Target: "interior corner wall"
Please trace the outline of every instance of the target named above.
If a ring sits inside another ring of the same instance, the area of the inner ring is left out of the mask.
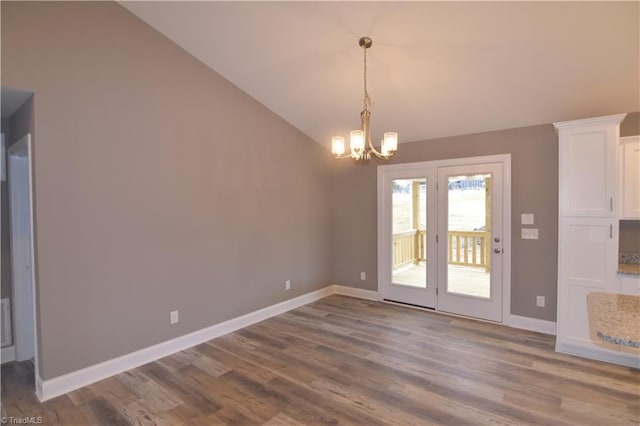
[[[40,341],[40,376],[46,380],[141,349],[321,288],[330,283],[330,154],[323,148],[114,2],[1,2],[2,85],[34,91],[34,168],[36,256],[38,282]],[[179,310],[180,323],[169,325],[169,312]],[[284,282],[291,279],[292,289],[285,292]]]
[[[445,138],[402,144],[390,164],[503,154],[511,154],[512,169],[511,182],[512,193],[511,222],[511,314],[551,321],[556,320],[556,305],[558,214],[558,157],[557,138],[552,125],[543,125]],[[372,163],[367,166],[354,166],[351,161],[335,164],[332,186],[333,215],[332,220],[332,276],[333,283],[377,291],[377,163]],[[520,217],[521,213],[533,213],[540,236],[538,240],[521,240],[520,235]],[[536,295],[546,296],[546,306],[542,308],[536,307]],[[360,271],[366,272],[366,281],[360,281]]]

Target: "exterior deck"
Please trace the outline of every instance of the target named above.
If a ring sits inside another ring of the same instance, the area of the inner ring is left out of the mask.
[[[490,295],[490,273],[483,268],[454,265],[449,265],[448,270],[449,284],[448,288],[449,292],[459,293],[472,296],[488,298]],[[393,271],[392,279],[393,283],[416,287],[424,287],[426,280],[426,262],[420,262],[417,264],[412,264],[405,266]]]

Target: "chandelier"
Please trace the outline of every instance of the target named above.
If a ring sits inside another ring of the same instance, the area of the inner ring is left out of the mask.
[[[363,48],[364,56],[364,93],[363,110],[360,114],[361,118],[361,129],[350,131],[350,153],[345,154],[345,138],[341,136],[334,136],[332,139],[332,152],[337,159],[352,158],[365,164],[372,158],[372,154],[376,157],[382,160],[387,160],[392,157],[397,150],[398,138],[398,134],[394,132],[389,132],[385,133],[381,143],[380,151],[376,150],[371,141],[370,126],[370,120],[372,104],[372,100],[367,90],[367,51],[372,45],[372,39],[368,37],[361,37],[359,40],[359,46]]]

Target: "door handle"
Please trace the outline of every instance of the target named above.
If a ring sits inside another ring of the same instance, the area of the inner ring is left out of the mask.
[[[498,254],[502,253],[502,249],[500,248],[495,248],[494,251],[494,253]]]

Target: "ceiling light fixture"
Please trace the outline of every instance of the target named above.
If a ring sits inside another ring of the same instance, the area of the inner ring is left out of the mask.
[[[371,141],[370,128],[370,121],[372,102],[367,90],[367,49],[372,46],[372,39],[368,37],[361,37],[359,40],[359,46],[363,48],[364,56],[364,108],[360,115],[361,117],[361,129],[350,131],[350,153],[345,155],[345,141],[343,136],[334,136],[332,139],[332,152],[337,159],[352,158],[356,161],[366,163],[371,159],[372,155],[382,160],[387,160],[392,157],[397,150],[398,136],[397,132],[386,132],[381,142],[380,151],[376,150]]]

